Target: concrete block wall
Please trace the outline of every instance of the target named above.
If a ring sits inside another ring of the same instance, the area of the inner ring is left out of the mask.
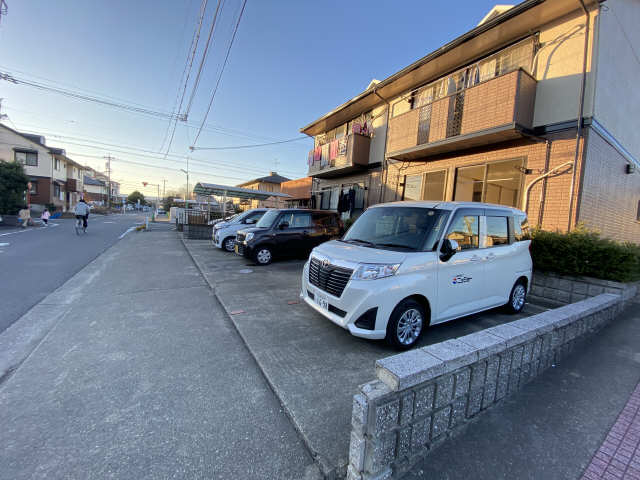
[[[377,379],[361,386],[353,401],[352,422],[347,478],[351,480],[379,480],[399,477],[436,447],[486,410],[517,390],[569,353],[577,344],[612,320],[622,308],[622,299],[619,295],[604,294],[570,305],[437,344],[412,350],[376,361]]]
[[[610,293],[620,295],[624,304],[637,297],[640,292],[640,282],[630,283],[623,283],[584,277],[561,276],[557,274],[535,271],[533,277],[529,297],[530,299],[549,303],[558,306],[576,302],[604,293]]]

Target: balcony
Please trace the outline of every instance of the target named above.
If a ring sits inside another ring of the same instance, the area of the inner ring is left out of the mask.
[[[427,157],[452,151],[466,149],[519,138],[532,126],[536,87],[536,80],[523,70],[519,69],[470,87],[421,107],[406,112],[390,120],[387,149],[388,158],[404,161],[421,160]]]
[[[69,192],[77,192],[77,180],[75,179],[69,179],[69,177],[66,181],[66,191]]]
[[[314,161],[314,149],[309,154],[309,165],[308,176],[319,178],[329,178],[342,175],[365,168],[369,163],[369,151],[371,139],[369,136],[357,134],[351,134],[336,141],[338,144],[327,144],[319,149],[322,151],[319,159],[317,154]],[[332,152],[332,145],[334,149]]]

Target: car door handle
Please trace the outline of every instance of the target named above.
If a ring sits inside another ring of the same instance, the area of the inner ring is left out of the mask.
[[[496,255],[493,253],[489,253],[486,258],[488,259],[486,260],[492,260],[496,258]]]
[[[481,259],[481,257],[477,255],[473,255],[470,259],[470,261],[475,262],[480,261]]]

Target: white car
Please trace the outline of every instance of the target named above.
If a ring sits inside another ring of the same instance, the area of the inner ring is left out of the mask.
[[[248,225],[253,225],[259,221],[267,210],[266,208],[259,208],[246,211],[226,221],[219,222],[214,225],[212,235],[214,245],[229,252],[233,252],[234,250],[236,235],[237,232]]]
[[[526,213],[513,208],[476,202],[396,202],[372,206],[358,218],[342,239],[324,243],[313,250],[303,270],[301,298],[317,311],[355,336],[373,339],[385,339],[396,348],[406,349],[414,345],[426,327],[481,311],[504,305],[514,314],[522,310],[531,281],[532,270]]]

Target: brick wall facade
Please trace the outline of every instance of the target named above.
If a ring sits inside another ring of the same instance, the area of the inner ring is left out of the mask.
[[[546,171],[574,159],[575,151],[575,130],[548,136],[549,144],[549,156],[547,160],[547,144],[542,140],[538,142],[527,139],[518,140],[465,151],[462,155],[455,152],[431,157],[427,161],[405,162],[398,162],[390,165],[385,186],[385,201],[402,200],[404,176],[443,169],[447,170],[446,200],[454,199],[455,169],[462,166],[480,165],[497,161],[523,158],[525,167],[532,170],[531,174],[523,176],[523,181],[520,192],[521,198],[526,185]],[[536,183],[530,191],[527,211],[531,225],[540,225],[547,230],[566,230],[569,224],[568,209],[572,172],[569,170],[561,174]],[[575,224],[575,213],[579,190],[579,181],[576,181],[576,191],[572,219]],[[577,169],[581,168],[580,160]]]
[[[625,170],[628,163],[620,153],[608,143],[595,131],[595,130],[588,128],[585,168],[582,183],[582,192],[578,215],[579,221],[583,221],[587,226],[598,230],[605,236],[619,240],[638,243],[640,239],[640,222],[637,217],[640,206],[640,171],[628,175]]]

